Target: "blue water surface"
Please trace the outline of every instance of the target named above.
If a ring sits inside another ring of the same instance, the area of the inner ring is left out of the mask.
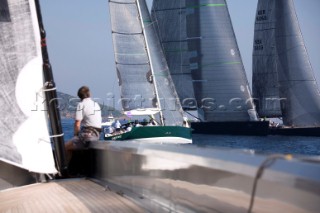
[[[306,155],[320,155],[320,137],[308,137],[286,136],[279,136],[275,135],[265,136],[240,136],[218,135],[213,135],[193,134],[193,144],[188,146],[198,146],[211,148],[234,149],[238,149],[247,151],[252,153],[263,154],[268,154],[279,153],[283,154]],[[62,119],[62,125],[65,136],[65,142],[73,137],[74,119]]]

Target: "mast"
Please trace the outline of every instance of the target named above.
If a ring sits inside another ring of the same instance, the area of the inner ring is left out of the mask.
[[[152,76],[154,84],[155,90],[158,106],[159,109],[160,107],[160,112],[159,110],[161,124],[163,125],[165,124],[164,121],[162,111],[161,103],[159,97],[157,85],[156,79],[151,56],[150,55],[150,51],[148,43],[148,39],[146,35],[145,37],[145,41],[147,52],[151,67]],[[144,36],[146,34],[145,31],[145,27],[141,11],[140,4],[139,0],[136,0],[139,14],[140,21],[142,26]]]
[[[37,14],[40,32],[41,40],[41,47],[43,63],[43,67],[44,79],[45,83],[44,85],[46,101],[48,113],[49,115],[53,142],[55,153],[56,166],[61,175],[64,175],[67,170],[66,155],[64,144],[63,132],[62,130],[60,113],[58,109],[58,102],[56,90],[56,86],[54,81],[51,64],[50,65],[49,58],[46,40],[46,33],[43,24],[40,5],[39,0],[35,0]]]

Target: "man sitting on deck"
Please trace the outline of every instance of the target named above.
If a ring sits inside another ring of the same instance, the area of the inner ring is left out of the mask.
[[[67,154],[67,159],[69,163],[72,155],[72,151],[75,149],[80,149],[88,147],[90,142],[94,141],[98,141],[100,136],[102,119],[101,114],[101,110],[99,104],[93,101],[90,97],[90,89],[86,86],[82,86],[78,91],[78,97],[82,100],[78,104],[75,116],[74,131],[74,136],[69,142],[65,143],[65,147]]]

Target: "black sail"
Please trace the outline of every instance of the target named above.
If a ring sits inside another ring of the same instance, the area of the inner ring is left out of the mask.
[[[194,92],[200,116],[204,121],[248,121],[257,117],[248,115],[256,113],[252,101],[251,94],[241,57],[232,25],[226,1],[224,0],[191,0],[173,1],[175,4],[169,1],[155,0],[153,8],[155,18],[159,26],[162,42],[165,50],[177,49],[181,53],[177,55],[170,53],[166,54],[170,65],[178,67],[175,72],[180,72],[179,65],[184,68],[182,73],[191,73]],[[172,21],[165,20],[169,18],[176,19]],[[186,83],[186,91],[188,91],[188,83]]]
[[[269,1],[259,1],[256,14],[254,38],[253,55],[253,77],[252,75],[253,94],[259,115],[262,117],[281,117],[282,113],[280,107],[281,100],[279,95],[279,91],[277,61],[277,50],[275,44],[276,19],[275,8],[275,0]]]

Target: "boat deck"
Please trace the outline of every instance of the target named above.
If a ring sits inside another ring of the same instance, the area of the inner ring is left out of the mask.
[[[35,184],[0,191],[0,212],[66,212],[127,212],[147,212],[145,210],[130,200],[89,180],[83,179],[67,179],[65,180]]]

